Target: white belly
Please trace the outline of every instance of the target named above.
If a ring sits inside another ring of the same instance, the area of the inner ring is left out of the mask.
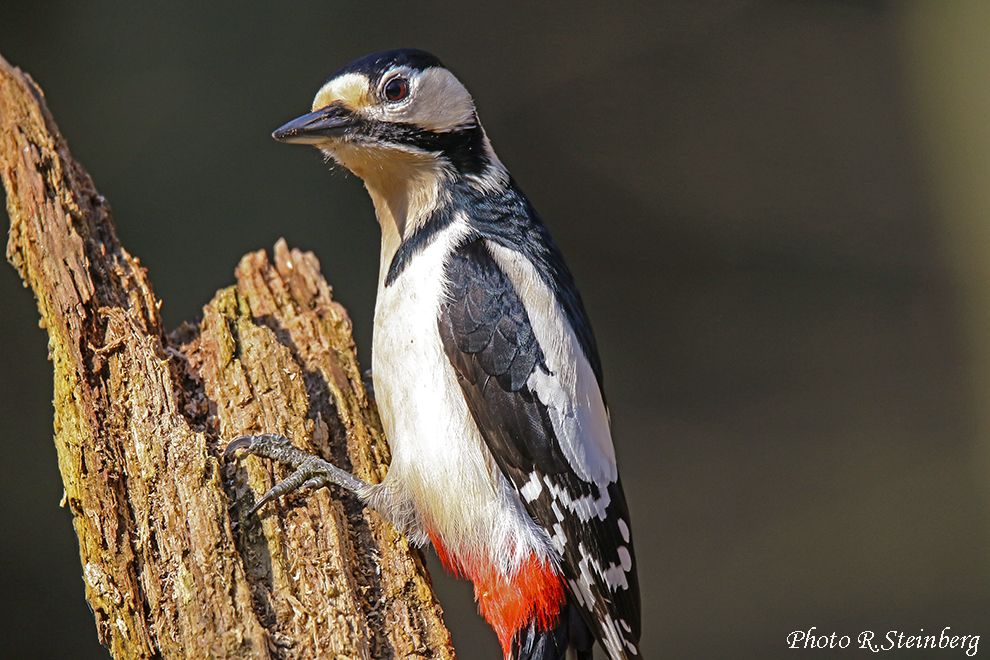
[[[390,287],[380,286],[376,306],[372,361],[375,395],[393,458],[383,485],[392,509],[390,517],[408,532],[413,542],[422,544],[430,533],[466,567],[478,561],[492,562],[509,572],[533,551],[546,556],[546,541],[529,516],[512,487],[497,468],[470,413],[452,367],[442,347],[437,324],[439,305],[443,293],[442,264],[451,242],[463,231],[456,222],[419,253]]]

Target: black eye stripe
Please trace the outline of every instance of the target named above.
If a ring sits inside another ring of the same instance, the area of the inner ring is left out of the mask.
[[[387,101],[394,102],[400,101],[407,97],[409,92],[409,81],[405,78],[400,76],[396,76],[387,81],[383,87],[383,95]]]

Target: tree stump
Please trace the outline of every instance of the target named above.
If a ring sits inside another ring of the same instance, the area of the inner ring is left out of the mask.
[[[11,221],[7,257],[36,296],[54,368],[55,439],[59,466],[78,538],[87,598],[94,613],[101,642],[118,658],[455,658],[420,552],[410,548],[403,536],[348,494],[327,489],[281,501],[249,516],[250,505],[285,472],[252,455],[223,466],[219,457],[228,440],[245,433],[278,432],[369,482],[383,477],[390,456],[375,409],[363,386],[346,310],[334,301],[314,256],[277,243],[272,261],[262,251],[245,256],[236,270],[237,285],[220,291],[204,309],[203,319],[165,336],[147,273],[116,239],[109,206],[82,167],[73,160],[35,82],[0,57],[0,163]]]

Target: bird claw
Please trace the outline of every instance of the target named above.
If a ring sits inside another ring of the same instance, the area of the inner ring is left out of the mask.
[[[279,497],[301,489],[312,489],[333,484],[340,486],[356,494],[360,498],[369,485],[321,458],[298,449],[282,434],[267,433],[253,436],[240,436],[229,443],[224,451],[224,461],[229,462],[240,448],[256,456],[268,458],[293,470],[292,474],[269,490],[253,507],[249,514],[254,514],[265,504]]]

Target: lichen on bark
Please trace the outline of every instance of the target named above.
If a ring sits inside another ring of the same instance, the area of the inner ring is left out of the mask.
[[[454,658],[453,649],[421,558],[393,528],[341,491],[325,489],[266,507],[257,515],[247,515],[255,497],[285,473],[253,456],[222,466],[219,452],[235,435],[277,431],[366,480],[379,481],[390,459],[373,402],[364,390],[346,311],[334,301],[314,256],[277,243],[271,261],[263,251],[245,255],[237,269],[237,285],[220,291],[204,309],[202,320],[165,335],[147,272],[116,238],[109,206],[69,150],[32,79],[0,58],[0,164],[11,222],[6,256],[36,296],[42,325],[47,328],[54,375],[55,434],[58,462],[80,547],[81,568],[100,639],[116,658]]]

